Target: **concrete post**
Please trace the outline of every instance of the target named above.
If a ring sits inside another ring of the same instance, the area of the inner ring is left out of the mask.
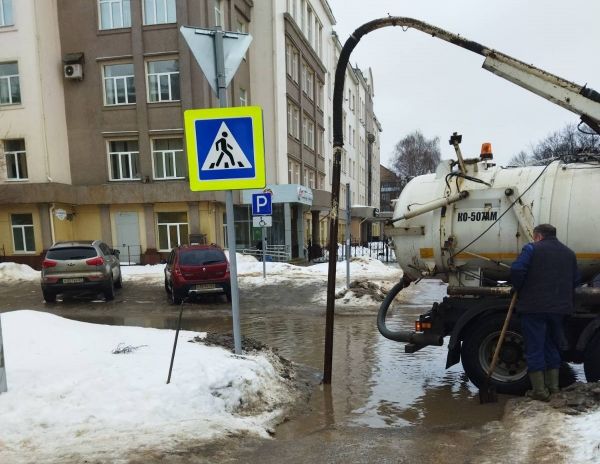
[[[38,205],[41,228],[41,236],[43,249],[46,250],[52,245],[52,240],[51,223],[49,222],[53,219],[50,216],[49,207],[50,207],[48,203],[42,203]]]
[[[188,216],[189,234],[200,234],[200,227],[199,206],[199,202],[188,202]]]
[[[146,245],[147,249],[158,249],[157,245],[155,227],[154,208],[153,204],[144,204],[144,216],[146,236]]]
[[[112,232],[110,210],[110,206],[105,204],[99,205],[100,212],[101,234],[101,240],[110,245],[114,246],[118,244],[113,243],[112,236]]]
[[[302,204],[298,204],[297,213],[297,230],[298,244],[297,242],[298,256],[300,258],[304,258],[305,232],[304,215],[304,208]]]

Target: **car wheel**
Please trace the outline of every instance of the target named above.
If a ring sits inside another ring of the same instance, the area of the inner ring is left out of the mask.
[[[43,296],[44,300],[48,303],[55,303],[56,301],[56,297],[57,297],[56,293],[48,291],[43,291]]]
[[[112,276],[111,275],[110,279],[103,292],[105,297],[105,300],[108,301],[113,300],[115,296],[114,284]]]
[[[461,355],[463,367],[470,380],[479,388],[483,388],[502,326],[506,315],[499,313],[488,316],[485,316],[478,320],[467,330],[461,349]],[[496,387],[498,393],[513,394],[523,394],[530,384],[527,374],[527,367],[524,355],[524,341],[517,321],[514,316],[509,324],[496,368],[489,383]]]
[[[179,293],[173,289],[172,290],[170,293],[170,295],[171,303],[174,305],[178,305],[182,304],[183,299]]]
[[[121,289],[122,287],[122,275],[120,269],[119,270],[119,276],[117,280],[116,282],[115,280],[114,287],[117,289]]]

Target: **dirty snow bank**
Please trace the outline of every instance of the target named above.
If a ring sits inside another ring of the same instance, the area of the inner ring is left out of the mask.
[[[9,391],[0,397],[0,463],[89,461],[113,462],[128,453],[143,450],[162,450],[246,431],[263,437],[278,418],[280,408],[295,398],[291,382],[282,378],[264,354],[236,356],[221,348],[187,342],[199,333],[181,331],[170,385],[165,385],[175,331],[133,327],[106,326],[72,321],[45,313],[25,310],[2,314],[7,375]],[[119,345],[133,347],[131,353],[112,354]]]
[[[40,280],[40,272],[35,270],[27,265],[10,262],[0,263],[0,281],[10,282],[21,281],[33,281]]]
[[[510,430],[511,444],[515,464],[535,462],[552,463],[600,463],[600,383],[575,383],[553,396],[549,403],[522,399],[510,400],[507,404],[507,411],[503,421],[505,426]]]

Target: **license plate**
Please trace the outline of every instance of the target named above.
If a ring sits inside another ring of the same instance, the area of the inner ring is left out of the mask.
[[[196,290],[209,289],[213,289],[215,288],[215,284],[198,284],[200,285],[196,285]]]
[[[62,282],[66,284],[77,283],[81,283],[85,280],[82,278],[67,278],[62,280]]]

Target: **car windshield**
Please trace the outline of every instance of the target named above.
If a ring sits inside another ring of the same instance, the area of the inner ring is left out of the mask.
[[[51,249],[47,252],[46,258],[56,260],[74,260],[91,258],[99,255],[94,247],[87,247],[79,246],[77,247],[63,247],[59,248]]]
[[[226,258],[223,252],[219,250],[203,249],[205,250],[193,250],[181,251],[179,261],[181,265],[202,265],[225,262]]]

